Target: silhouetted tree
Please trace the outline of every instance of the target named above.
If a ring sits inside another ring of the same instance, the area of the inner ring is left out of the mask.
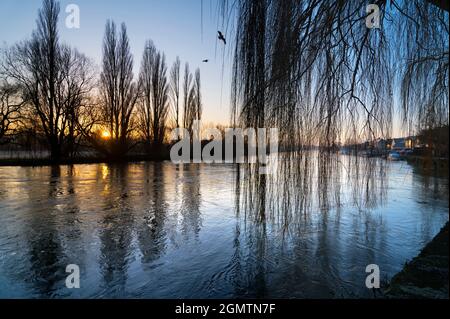
[[[429,123],[440,126],[448,123],[448,66],[449,52],[448,5],[443,1],[432,1],[418,0],[404,2],[392,1],[374,1],[380,10],[380,29],[367,28],[365,20],[368,16],[366,3],[358,1],[300,1],[296,0],[278,1],[263,0],[259,1],[241,0],[234,2],[222,0],[222,10],[226,19],[235,11],[237,26],[235,36],[235,54],[233,76],[234,109],[232,113],[237,121],[246,126],[265,124],[279,127],[283,142],[290,144],[305,144],[318,143],[326,148],[346,138],[356,138],[360,140],[371,140],[381,136],[389,138],[392,126],[394,88],[399,87],[405,119],[411,119],[414,125]],[[399,51],[395,57],[395,47]],[[296,138],[291,138],[296,131]]]
[[[20,94],[20,87],[17,85],[13,85],[9,84],[5,81],[6,82],[0,83],[0,144],[8,142],[2,138],[12,134],[17,129],[21,119],[21,110],[25,103]]]
[[[121,29],[119,34],[117,34],[115,22],[109,20],[106,25],[103,47],[103,68],[100,79],[100,88],[103,99],[103,114],[104,120],[110,132],[111,138],[109,151],[109,155],[116,157],[122,157],[129,151],[129,137],[132,130],[132,115],[138,96],[138,86],[133,80],[133,58],[130,49],[128,37],[125,24],[121,24]]]
[[[183,85],[183,127],[191,131],[192,127],[192,117],[191,104],[190,102],[192,98],[192,75],[190,72],[188,63],[185,64],[185,65]]]
[[[395,21],[400,21],[396,25],[396,38],[397,60],[406,62],[399,68],[400,94],[404,125],[409,135],[422,130],[438,128],[449,124],[449,23],[448,1],[431,1],[415,0],[402,3],[394,2]]]
[[[51,153],[52,160],[57,161],[61,158],[65,145],[74,143],[75,124],[78,120],[78,110],[82,104],[85,97],[91,89],[90,83],[89,62],[85,56],[65,45],[59,44],[59,39],[57,25],[60,8],[59,3],[53,0],[43,0],[43,9],[40,9],[37,21],[37,29],[33,32],[31,40],[19,44],[7,51],[2,67],[4,74],[20,86],[23,96],[32,107],[32,111],[46,137]]]
[[[90,94],[94,87],[93,81],[94,79],[93,67],[91,61],[82,54],[67,47],[62,48],[61,66],[62,72],[68,76],[64,76],[64,84],[58,84],[64,86],[66,91],[66,100],[62,101],[66,119],[66,132],[65,153],[71,157],[75,155],[81,138],[83,137],[83,132],[91,130],[93,124],[97,123],[98,116],[95,112],[97,106],[94,102]]]
[[[143,57],[141,67],[139,83],[141,90],[141,97],[138,109],[139,125],[142,134],[148,145],[152,144],[157,147],[161,145],[164,139],[169,111],[169,106],[168,101],[169,95],[169,87],[167,77],[167,67],[164,54],[156,50],[152,42],[148,40]]]
[[[179,102],[180,98],[180,69],[181,65],[179,57],[177,57],[171,69],[170,76],[170,93],[172,105],[172,109],[175,125],[176,128],[180,127],[180,106]]]
[[[189,70],[189,66],[186,62],[185,68],[184,81],[183,85],[184,97],[184,115],[183,119],[184,123],[184,127],[188,130],[192,138],[193,128],[193,124],[195,120],[201,120],[202,109],[201,94],[200,89],[201,91],[200,70],[198,69],[196,70],[194,80],[192,75]]]
[[[195,74],[194,90],[195,92],[195,119],[199,121],[201,120],[203,108],[202,104],[201,87],[201,82],[200,69],[197,68]]]
[[[161,145],[164,139],[165,134],[167,117],[169,112],[168,95],[168,83],[166,74],[167,70],[167,66],[165,60],[165,55],[159,51],[155,56],[152,81],[153,93],[153,119],[152,123],[153,133],[153,141],[155,146]]]
[[[284,193],[289,199],[280,202],[289,206],[290,198],[301,195],[294,204],[301,207],[303,200],[302,194],[310,190],[308,179],[311,174],[311,163],[317,160],[319,164],[318,194],[323,197],[320,201],[326,202],[331,177],[337,168],[336,163],[342,159],[330,153],[341,140],[350,140],[354,143],[390,136],[393,122],[394,93],[399,88],[405,118],[418,126],[445,126],[448,120],[449,27],[448,3],[444,1],[374,1],[380,10],[380,28],[367,28],[365,21],[368,17],[367,3],[361,1],[307,0],[261,1],[243,0],[234,1],[222,0],[223,17],[237,25],[227,29],[234,30],[233,95],[232,122],[244,127],[278,127],[280,148],[296,150],[292,152],[279,152],[277,156],[285,160],[278,161],[278,173],[269,176],[258,174],[258,170],[246,165],[243,174],[244,185],[239,185],[248,196],[244,199],[256,212],[261,212],[267,193]],[[355,176],[355,190],[361,191],[364,179],[359,172],[358,157],[354,157],[347,176]],[[265,178],[271,178],[271,185],[277,185],[278,192],[267,192]],[[385,174],[383,165],[378,172],[368,170],[370,175]],[[320,152],[310,152],[310,145],[319,145]],[[374,164],[369,162],[366,168]],[[396,56],[395,47],[399,48]]]
[[[137,110],[138,122],[140,133],[146,144],[148,149],[153,141],[152,118],[152,110],[153,94],[152,90],[153,86],[152,80],[155,56],[156,54],[156,49],[152,41],[148,40],[146,43],[141,64],[139,80],[139,84],[141,91],[140,97]]]

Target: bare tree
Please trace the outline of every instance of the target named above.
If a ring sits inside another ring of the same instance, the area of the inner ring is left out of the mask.
[[[155,56],[156,54],[156,49],[152,41],[148,40],[146,43],[141,64],[139,80],[139,85],[141,89],[141,94],[138,105],[137,113],[140,132],[148,148],[151,144],[153,139],[152,120],[152,114],[153,90],[152,92],[153,85],[152,80]]]
[[[192,130],[193,124],[195,120],[201,120],[202,110],[201,91],[201,87],[200,70],[197,68],[195,72],[195,76],[194,80],[193,77],[189,70],[189,66],[186,62],[185,70],[183,87],[184,95],[184,126],[189,132],[192,137]]]
[[[167,67],[164,53],[158,52],[151,41],[147,41],[146,46],[141,65],[139,84],[141,91],[141,96],[138,108],[139,127],[142,135],[148,146],[153,146],[158,147],[162,144],[164,139],[169,111],[169,86],[167,78]]]
[[[63,83],[58,84],[65,88],[65,98],[63,102],[63,106],[65,114],[66,128],[66,139],[64,147],[65,152],[69,157],[74,157],[77,151],[77,147],[87,127],[93,125],[93,120],[97,121],[97,117],[93,118],[93,109],[97,107],[92,102],[91,92],[94,87],[94,76],[92,62],[77,50],[64,46],[61,49],[61,65],[62,73],[65,74]]]
[[[192,102],[191,104],[192,96],[192,75],[190,72],[188,63],[185,64],[185,65],[183,85],[183,127],[191,131],[192,127],[192,107],[191,109]]]
[[[170,76],[170,93],[172,105],[172,110],[175,123],[175,127],[180,127],[180,75],[180,71],[181,63],[179,57],[177,57],[171,69]]]
[[[152,123],[153,133],[153,142],[155,146],[161,146],[165,136],[167,116],[169,112],[168,95],[168,83],[166,74],[167,70],[167,66],[165,60],[165,55],[159,51],[155,56],[152,80],[153,94],[153,119]]]
[[[6,81],[0,85],[0,144],[7,142],[2,139],[14,133],[20,123],[21,117],[21,110],[25,103],[20,94],[20,86],[8,84]]]
[[[202,116],[203,108],[202,102],[201,87],[201,79],[200,70],[201,69],[197,68],[195,74],[195,91],[196,107],[195,112],[196,112],[195,116],[196,120],[200,121]]]
[[[138,96],[138,86],[133,80],[133,58],[130,49],[128,37],[125,24],[121,24],[121,29],[118,35],[114,21],[107,21],[103,46],[103,68],[100,79],[100,88],[103,99],[103,112],[104,120],[111,134],[111,139],[109,155],[117,157],[122,157],[129,151],[129,138],[132,128],[131,122],[133,112]]]
[[[77,51],[59,43],[57,25],[60,8],[59,3],[53,0],[44,0],[43,7],[39,12],[37,23],[37,28],[33,33],[31,40],[19,44],[7,51],[2,65],[2,69],[6,76],[20,86],[23,97],[32,105],[32,111],[46,137],[51,153],[52,160],[58,161],[63,154],[65,144],[73,144],[73,139],[77,110],[91,88],[89,80],[91,76],[88,70],[88,59]],[[67,138],[67,131],[72,138]]]

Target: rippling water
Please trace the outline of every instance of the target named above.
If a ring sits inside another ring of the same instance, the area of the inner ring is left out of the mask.
[[[288,208],[276,214],[268,214],[263,218],[253,218],[252,213],[238,208],[236,176],[238,168],[232,165],[177,165],[166,162],[120,165],[82,165],[51,167],[0,167],[0,298],[28,297],[73,298],[85,297],[104,298],[188,298],[271,297],[277,298],[372,297],[372,292],[365,288],[365,266],[374,263],[379,265],[382,279],[387,279],[400,270],[405,262],[415,256],[448,219],[448,180],[421,176],[404,162],[390,163],[382,184],[382,197],[361,206],[355,198],[355,187],[351,183],[339,180],[339,202],[324,209],[323,199],[313,203],[305,210],[293,213]],[[78,264],[81,271],[81,289],[68,289],[65,285],[67,264]],[[277,196],[270,196],[267,201],[277,201]],[[311,187],[311,196],[320,191]],[[370,185],[360,185],[362,190]]]

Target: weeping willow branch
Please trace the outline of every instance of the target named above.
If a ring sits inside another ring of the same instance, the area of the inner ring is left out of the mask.
[[[274,0],[239,0],[233,1],[223,0],[220,8],[225,21],[234,26],[227,28],[235,31],[226,37],[235,39],[233,47],[232,123],[245,127],[275,127],[279,129],[280,149],[290,151],[278,155],[282,160],[273,185],[285,185],[281,193],[288,197],[298,197],[295,206],[301,206],[305,197],[289,194],[286,176],[292,181],[291,189],[300,189],[302,193],[309,193],[307,181],[312,174],[304,169],[311,169],[311,146],[319,146],[318,160],[319,188],[328,189],[330,172],[336,171],[338,158],[329,153],[344,143],[357,143],[391,137],[395,100],[401,101],[403,118],[418,127],[425,123],[430,127],[448,123],[448,13],[440,7],[422,0],[399,2],[376,1],[381,13],[379,30],[366,28],[366,3],[362,1]],[[265,179],[255,175],[255,169],[249,169],[242,174],[248,183],[241,188],[248,196],[243,200],[260,210],[265,206],[255,201],[254,189],[265,198],[268,192]],[[356,158],[349,170],[358,170],[360,164]]]

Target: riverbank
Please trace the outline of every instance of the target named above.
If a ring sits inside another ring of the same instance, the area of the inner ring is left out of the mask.
[[[418,299],[449,299],[449,223],[446,224],[434,238],[431,242],[426,245],[419,255],[404,266],[403,270],[394,276],[385,290],[384,293],[387,298]]]
[[[99,157],[86,157],[72,158],[62,159],[56,162],[48,158],[32,158],[10,159],[0,159],[0,166],[38,166],[61,165],[84,164],[114,163],[129,163],[145,161],[159,161],[170,160],[169,154],[156,154],[154,155],[132,155],[119,159],[115,158]]]

